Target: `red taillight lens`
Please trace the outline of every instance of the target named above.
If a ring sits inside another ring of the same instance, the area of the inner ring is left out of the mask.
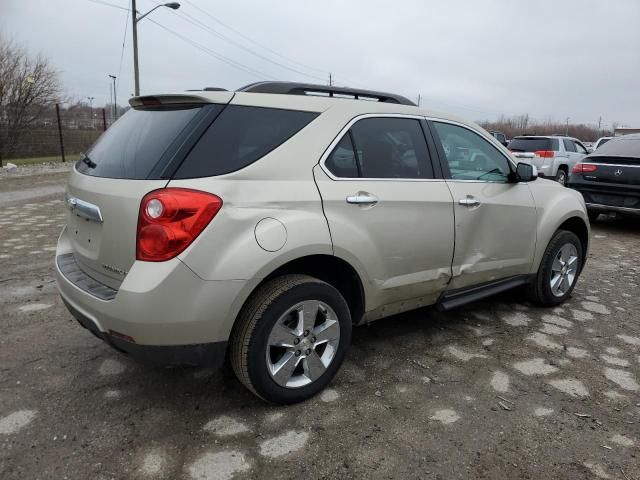
[[[536,151],[534,152],[535,156],[543,158],[553,158],[554,156],[554,151]]]
[[[572,170],[572,173],[577,173],[577,174],[593,172],[597,170],[597,166],[593,164],[588,164],[578,163],[580,164],[576,164]]]
[[[215,195],[201,191],[179,188],[166,188],[150,192],[142,199],[139,212],[136,249],[136,259],[144,261],[164,261],[175,257],[190,245],[216,215],[222,206],[222,199]]]

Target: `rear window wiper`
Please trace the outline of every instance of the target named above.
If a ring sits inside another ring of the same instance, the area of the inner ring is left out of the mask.
[[[86,154],[82,153],[80,155],[80,161],[88,166],[88,168],[90,168],[92,169],[96,167],[97,166],[96,163],[91,160]]]

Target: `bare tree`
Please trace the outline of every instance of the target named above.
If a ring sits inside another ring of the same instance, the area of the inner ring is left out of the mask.
[[[58,74],[49,64],[46,58],[41,56],[30,57],[24,49],[7,40],[0,37],[0,167],[3,159],[10,156],[19,139],[29,127],[51,104],[56,102],[60,94],[61,90]]]

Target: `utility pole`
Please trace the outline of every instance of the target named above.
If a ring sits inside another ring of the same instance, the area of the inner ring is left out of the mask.
[[[333,86],[332,73],[329,73],[329,86]]]
[[[93,128],[95,127],[94,122],[94,116],[93,112],[92,103],[95,98],[96,97],[89,96],[87,98],[90,104],[90,111],[91,127]]]
[[[60,147],[61,152],[62,162],[66,162],[64,147],[63,141],[63,137],[61,125],[60,112],[59,105],[57,102],[55,106],[56,110],[56,113],[58,128]]]
[[[568,136],[569,120],[571,118],[567,117],[566,120],[566,129],[565,136]]]
[[[418,94],[417,103],[418,106],[420,106],[421,102],[421,94]]]
[[[601,129],[602,116],[599,117],[598,126],[598,131],[602,130]]]
[[[138,55],[137,25],[138,20],[137,17],[136,0],[132,0],[131,3],[132,30],[133,46],[134,73],[134,90],[135,96],[140,96],[139,78]]]
[[[158,8],[165,7],[175,10],[180,9],[180,4],[176,2],[171,2],[157,5],[147,12],[139,16],[136,7],[136,0],[131,0],[132,33],[133,43],[134,76],[134,92],[135,96],[140,96],[139,72],[138,59],[138,49],[137,26],[138,22],[140,21],[152,12]]]
[[[113,98],[114,102],[113,113],[113,121],[117,120],[117,103],[116,82],[116,78],[118,78],[114,75],[109,74],[108,76],[112,79],[113,85]]]

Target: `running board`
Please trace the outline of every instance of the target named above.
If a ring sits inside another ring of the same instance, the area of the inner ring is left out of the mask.
[[[450,291],[443,294],[438,301],[436,306],[439,311],[444,311],[453,309],[505,291],[524,285],[533,280],[533,275],[519,275],[470,287]]]

